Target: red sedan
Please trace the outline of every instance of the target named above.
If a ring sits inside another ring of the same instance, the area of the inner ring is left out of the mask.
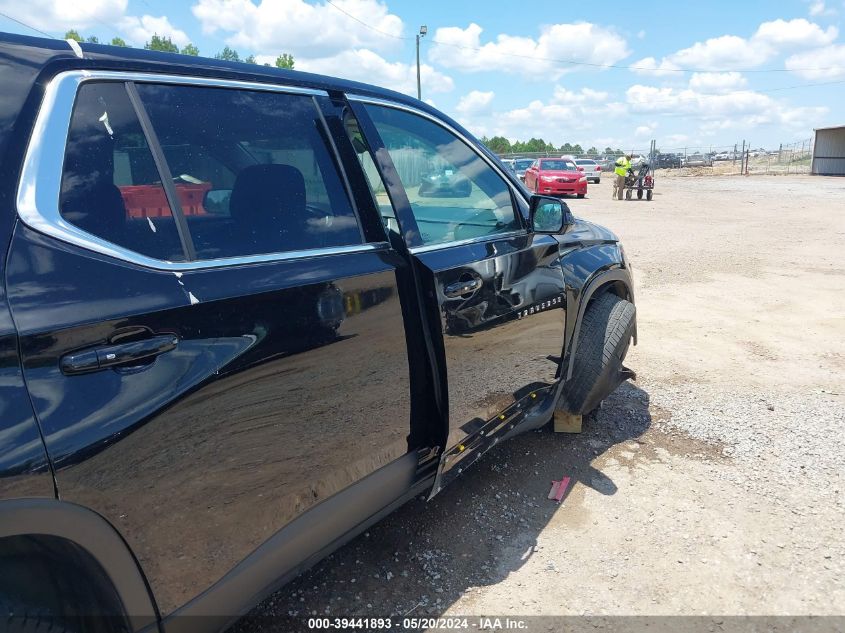
[[[583,173],[579,171],[575,163],[566,159],[542,158],[535,161],[525,173],[525,184],[528,189],[538,194],[553,195],[573,194],[580,198],[585,198],[587,191],[587,180]]]

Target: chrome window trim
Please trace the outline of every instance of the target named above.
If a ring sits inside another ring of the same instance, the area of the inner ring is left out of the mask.
[[[482,236],[447,242],[441,242],[433,244],[418,246],[409,248],[409,252],[413,254],[417,254],[448,249],[454,247],[478,243],[483,243],[524,236],[528,233],[524,230],[513,231]]]
[[[90,251],[153,270],[179,272],[250,264],[303,259],[331,255],[386,250],[391,246],[385,241],[305,250],[183,262],[175,262],[156,259],[119,246],[87,232],[64,220],[60,214],[59,203],[65,149],[76,95],[81,84],[90,81],[130,81],[138,83],[159,83],[209,87],[232,88],[328,97],[327,91],[300,87],[210,78],[134,72],[76,70],[57,74],[47,85],[26,151],[16,197],[17,214],[21,221],[29,227],[39,232]]]
[[[346,95],[349,101],[381,106],[405,111],[426,119],[444,128],[464,142],[469,148],[495,171],[508,187],[513,195],[517,196],[530,206],[530,201],[526,199],[522,192],[517,188],[513,184],[500,168],[484,154],[477,151],[475,143],[448,123],[426,112],[405,104],[384,99],[350,93]],[[415,254],[439,250],[472,243],[493,241],[504,238],[525,235],[529,231],[523,226],[521,230],[513,231],[474,238],[419,246],[409,248],[409,252]],[[521,211],[517,208],[513,208],[514,214],[522,224],[524,220]]]

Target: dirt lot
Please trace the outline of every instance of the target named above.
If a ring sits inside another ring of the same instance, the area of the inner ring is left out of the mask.
[[[625,363],[638,372],[638,381],[622,385],[580,435],[557,435],[547,429],[524,435],[492,451],[462,479],[431,502],[414,500],[261,605],[235,628],[243,631],[290,629],[265,615],[665,615],[772,615],[845,614],[845,379],[845,178],[762,177],[660,177],[654,201],[611,201],[609,180],[591,187],[588,199],[569,201],[574,213],[612,228],[620,235],[635,269],[640,341]],[[546,499],[551,480],[570,475],[576,483],[560,507]],[[557,626],[534,620],[529,629],[554,630]]]

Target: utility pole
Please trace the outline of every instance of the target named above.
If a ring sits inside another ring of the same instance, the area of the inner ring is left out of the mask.
[[[421,100],[421,86],[420,63],[420,38],[425,36],[427,33],[427,25],[422,25],[419,30],[419,32],[416,36],[416,59],[417,81],[417,95],[419,100]]]
[[[742,142],[742,150],[740,156],[740,174],[744,173],[743,172],[743,164],[745,160],[745,154],[746,152],[745,147],[746,143],[744,139]]]

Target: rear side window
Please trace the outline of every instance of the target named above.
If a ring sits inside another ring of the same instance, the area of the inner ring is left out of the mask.
[[[315,102],[311,96],[232,89],[138,83],[137,87],[167,161],[199,260],[361,244],[362,235]]]
[[[84,83],[79,90],[73,111],[65,153],[61,185],[60,212],[64,220],[104,240],[147,256],[167,261],[184,261],[184,254],[159,175],[137,117],[122,83]]]

